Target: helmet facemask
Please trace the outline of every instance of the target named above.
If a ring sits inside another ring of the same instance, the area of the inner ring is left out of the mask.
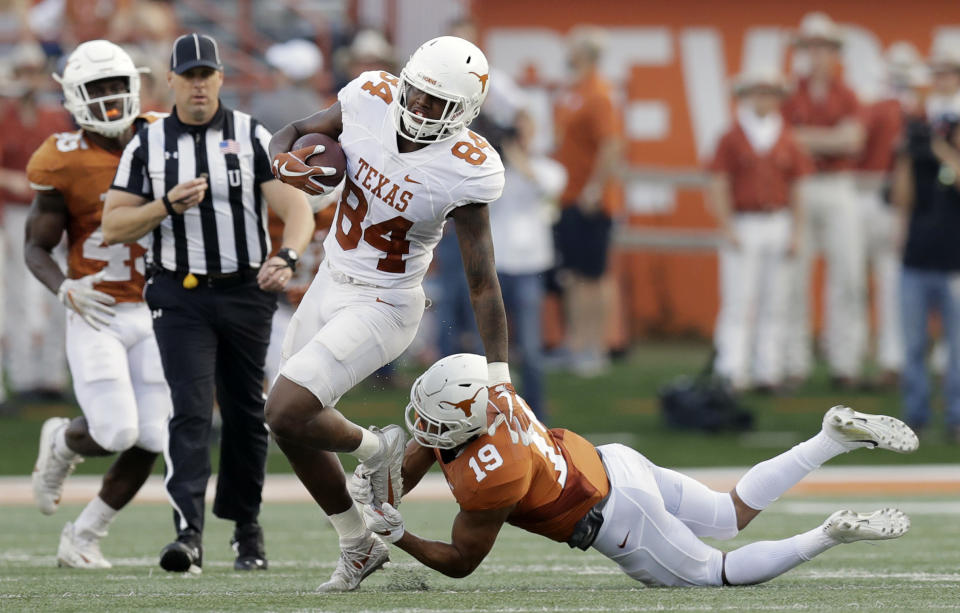
[[[52,75],[62,87],[64,95],[64,105],[81,128],[110,138],[118,138],[130,127],[140,112],[140,72],[147,69],[138,69],[125,51],[109,41],[96,40],[83,43],[69,56],[62,75]],[[124,92],[108,92],[103,95],[97,95],[105,88],[91,88],[92,84],[112,79],[122,79],[126,85]]]
[[[94,97],[89,94],[88,87],[94,81],[69,84],[61,81],[64,87],[65,107],[74,117],[78,125],[83,128],[110,138],[116,138],[129,128],[140,111],[139,74],[131,75],[116,75],[112,77],[99,77],[96,81],[117,78],[125,79],[127,83],[127,92]],[[119,101],[119,109],[114,103]]]
[[[455,136],[463,130],[475,119],[486,96],[489,74],[489,66],[481,50],[468,41],[450,36],[443,36],[428,41],[414,52],[400,73],[396,99],[392,104],[392,115],[395,127],[400,136],[417,143],[430,143],[445,140]],[[411,86],[446,103],[438,119],[430,119],[416,115],[408,109],[409,93]]]
[[[127,91],[122,93],[100,96],[95,98],[91,96],[87,87],[91,83],[79,83],[74,87],[75,96],[79,100],[76,104],[76,108],[67,108],[73,115],[81,127],[110,138],[115,138],[121,135],[132,124],[134,119],[140,114],[140,75],[131,76],[125,75],[120,78],[127,80]],[[130,83],[133,79],[137,83],[136,93],[131,91]]]
[[[394,122],[397,129],[404,138],[419,143],[430,143],[444,140],[458,134],[475,117],[466,117],[467,102],[461,98],[445,95],[424,83],[413,83],[404,69],[401,73],[398,89],[398,97],[394,111]],[[420,116],[414,113],[407,108],[409,90],[411,86],[416,88],[444,101],[445,105],[443,111],[437,120]]]

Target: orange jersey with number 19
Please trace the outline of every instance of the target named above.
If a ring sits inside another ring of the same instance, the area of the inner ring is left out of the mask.
[[[104,245],[100,226],[104,200],[113,180],[120,158],[121,151],[111,152],[98,147],[85,137],[83,130],[53,134],[34,152],[27,165],[27,176],[32,188],[39,192],[57,191],[62,195],[67,205],[68,277],[75,279],[106,270],[105,280],[94,287],[112,296],[119,302],[141,302],[144,279],[143,248],[136,244]],[[152,122],[162,116],[149,113],[137,118]]]
[[[339,139],[347,160],[344,188],[330,232],[324,243],[326,260],[332,269],[367,284],[385,288],[410,288],[419,286],[432,258],[433,249],[439,241],[446,219],[456,207],[470,203],[489,203],[500,197],[504,183],[504,169],[498,154],[480,135],[466,129],[451,137],[406,154],[398,151],[398,135],[393,119],[397,97],[398,79],[389,73],[372,71],[362,74],[337,93],[342,115],[343,129]]]
[[[444,452],[435,449],[435,454],[455,498],[462,509],[467,511],[490,510],[516,505],[507,521],[514,526],[563,542],[569,538],[576,523],[609,492],[609,481],[598,453],[593,445],[572,431],[561,429],[547,429],[525,408],[531,423],[529,444],[512,440],[507,424],[500,424],[492,435],[485,433],[463,448],[457,457],[444,462]],[[489,403],[487,412],[488,424],[493,424],[499,413],[496,407]]]

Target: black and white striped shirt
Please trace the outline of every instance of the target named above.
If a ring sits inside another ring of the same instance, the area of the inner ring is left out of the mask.
[[[221,106],[208,124],[197,126],[181,123],[175,110],[165,119],[142,126],[124,150],[112,187],[141,196],[150,201],[160,198],[178,184],[206,173],[209,178],[204,200],[181,215],[170,215],[141,241],[147,249],[148,261],[170,271],[200,274],[225,274],[260,266],[270,253],[270,241],[267,229],[267,214],[260,187],[262,183],[272,180],[268,150],[271,133],[246,113]]]

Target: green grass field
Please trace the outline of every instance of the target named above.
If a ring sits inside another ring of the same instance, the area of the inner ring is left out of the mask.
[[[593,550],[581,552],[507,526],[491,554],[473,575],[456,581],[422,567],[397,548],[391,550],[392,563],[366,580],[357,592],[339,595],[317,595],[313,590],[329,576],[336,561],[336,536],[313,506],[305,504],[267,505],[263,514],[271,570],[250,574],[234,572],[228,542],[231,525],[211,518],[206,532],[204,574],[198,577],[165,574],[156,564],[158,551],[171,535],[170,510],[164,505],[136,504],[119,516],[102,548],[115,565],[110,571],[83,571],[56,568],[54,560],[60,527],[80,510],[75,505],[62,508],[55,517],[44,517],[31,507],[1,507],[4,528],[0,533],[0,609],[12,611],[397,611],[585,612],[600,611],[927,611],[960,609],[960,524],[956,520],[956,502],[902,499],[813,501],[787,498],[766,511],[736,540],[717,545],[725,550],[754,540],[783,538],[816,526],[835,508],[873,509],[893,503],[912,514],[912,531],[897,541],[841,545],[768,584],[753,587],[686,589],[647,589],[623,575],[614,564]],[[409,530],[424,536],[446,540],[455,508],[452,503],[410,502],[403,506]]]

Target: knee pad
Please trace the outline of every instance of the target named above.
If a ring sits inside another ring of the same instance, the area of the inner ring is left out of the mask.
[[[679,519],[698,536],[707,536],[723,540],[732,538],[738,534],[736,511],[730,494],[713,491],[705,485],[686,475],[672,470],[656,467],[654,473],[667,511]]]
[[[124,428],[108,431],[105,436],[105,441],[96,441],[100,446],[109,451],[114,452],[122,452],[132,447],[137,443],[139,436],[139,429],[135,427],[133,428]]]
[[[141,425],[139,437],[136,442],[136,446],[143,450],[155,453],[161,453],[164,449],[166,437],[166,427],[162,422],[157,424]]]

